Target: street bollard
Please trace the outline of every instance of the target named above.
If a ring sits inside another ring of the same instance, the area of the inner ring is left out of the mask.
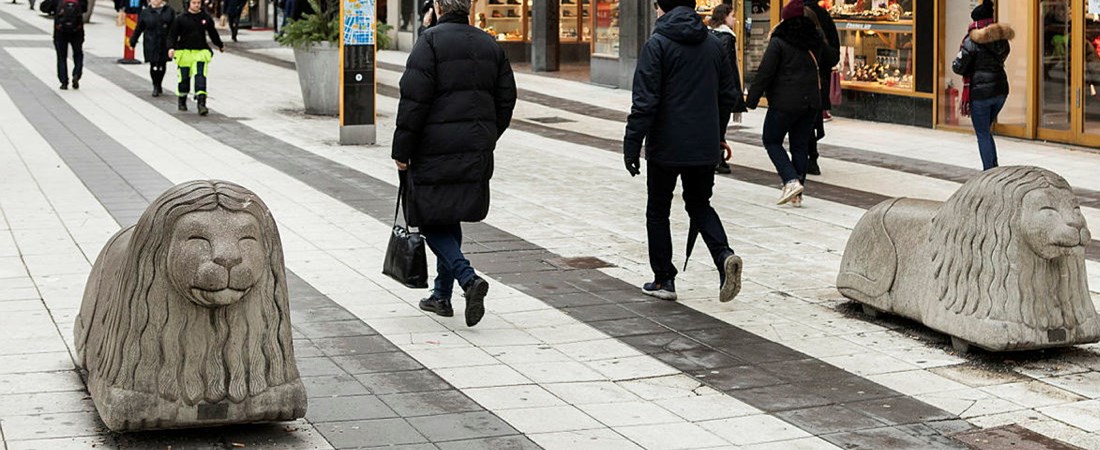
[[[138,18],[138,14],[125,14],[124,42],[123,57],[117,60],[117,63],[122,64],[141,64],[140,60],[135,59],[135,53],[134,49],[130,44],[130,39],[135,29]]]

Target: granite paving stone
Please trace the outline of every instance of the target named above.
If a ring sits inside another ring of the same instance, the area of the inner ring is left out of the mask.
[[[358,395],[354,396],[324,397],[310,398],[306,419],[313,423],[353,421],[400,417],[399,415],[376,396],[372,395]]]
[[[408,418],[409,423],[433,442],[450,441],[511,435],[517,433],[514,429],[489,412],[467,412],[461,413]]]

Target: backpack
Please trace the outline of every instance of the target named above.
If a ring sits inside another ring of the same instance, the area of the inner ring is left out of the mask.
[[[56,26],[59,31],[68,32],[75,32],[83,30],[83,12],[79,0],[62,0],[56,12]]]

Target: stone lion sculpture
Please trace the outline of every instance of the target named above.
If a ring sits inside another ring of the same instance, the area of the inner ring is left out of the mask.
[[[1088,288],[1084,254],[1091,237],[1078,202],[1067,182],[1056,173],[1036,167],[1016,166],[989,170],[966,183],[945,202],[898,198],[885,201],[868,210],[854,228],[845,250],[836,284],[842,295],[861,303],[868,311],[882,310],[922,322],[929,327],[950,335],[956,348],[966,352],[970,344],[992,351],[1022,350],[1100,342],[1100,325]]]
[[[90,275],[74,330],[78,365],[87,371],[89,392],[104,423],[114,431],[193,427],[252,422],[291,420],[305,416],[306,395],[294,358],[287,289],[282,249],[276,225],[266,205],[251,190],[224,181],[194,181],[174,186],[154,201],[135,224],[115,234],[98,256]]]

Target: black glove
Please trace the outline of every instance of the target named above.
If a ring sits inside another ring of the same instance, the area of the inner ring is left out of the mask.
[[[626,169],[632,177],[636,176],[640,174],[640,161],[638,156],[634,156],[624,155],[624,161]]]

